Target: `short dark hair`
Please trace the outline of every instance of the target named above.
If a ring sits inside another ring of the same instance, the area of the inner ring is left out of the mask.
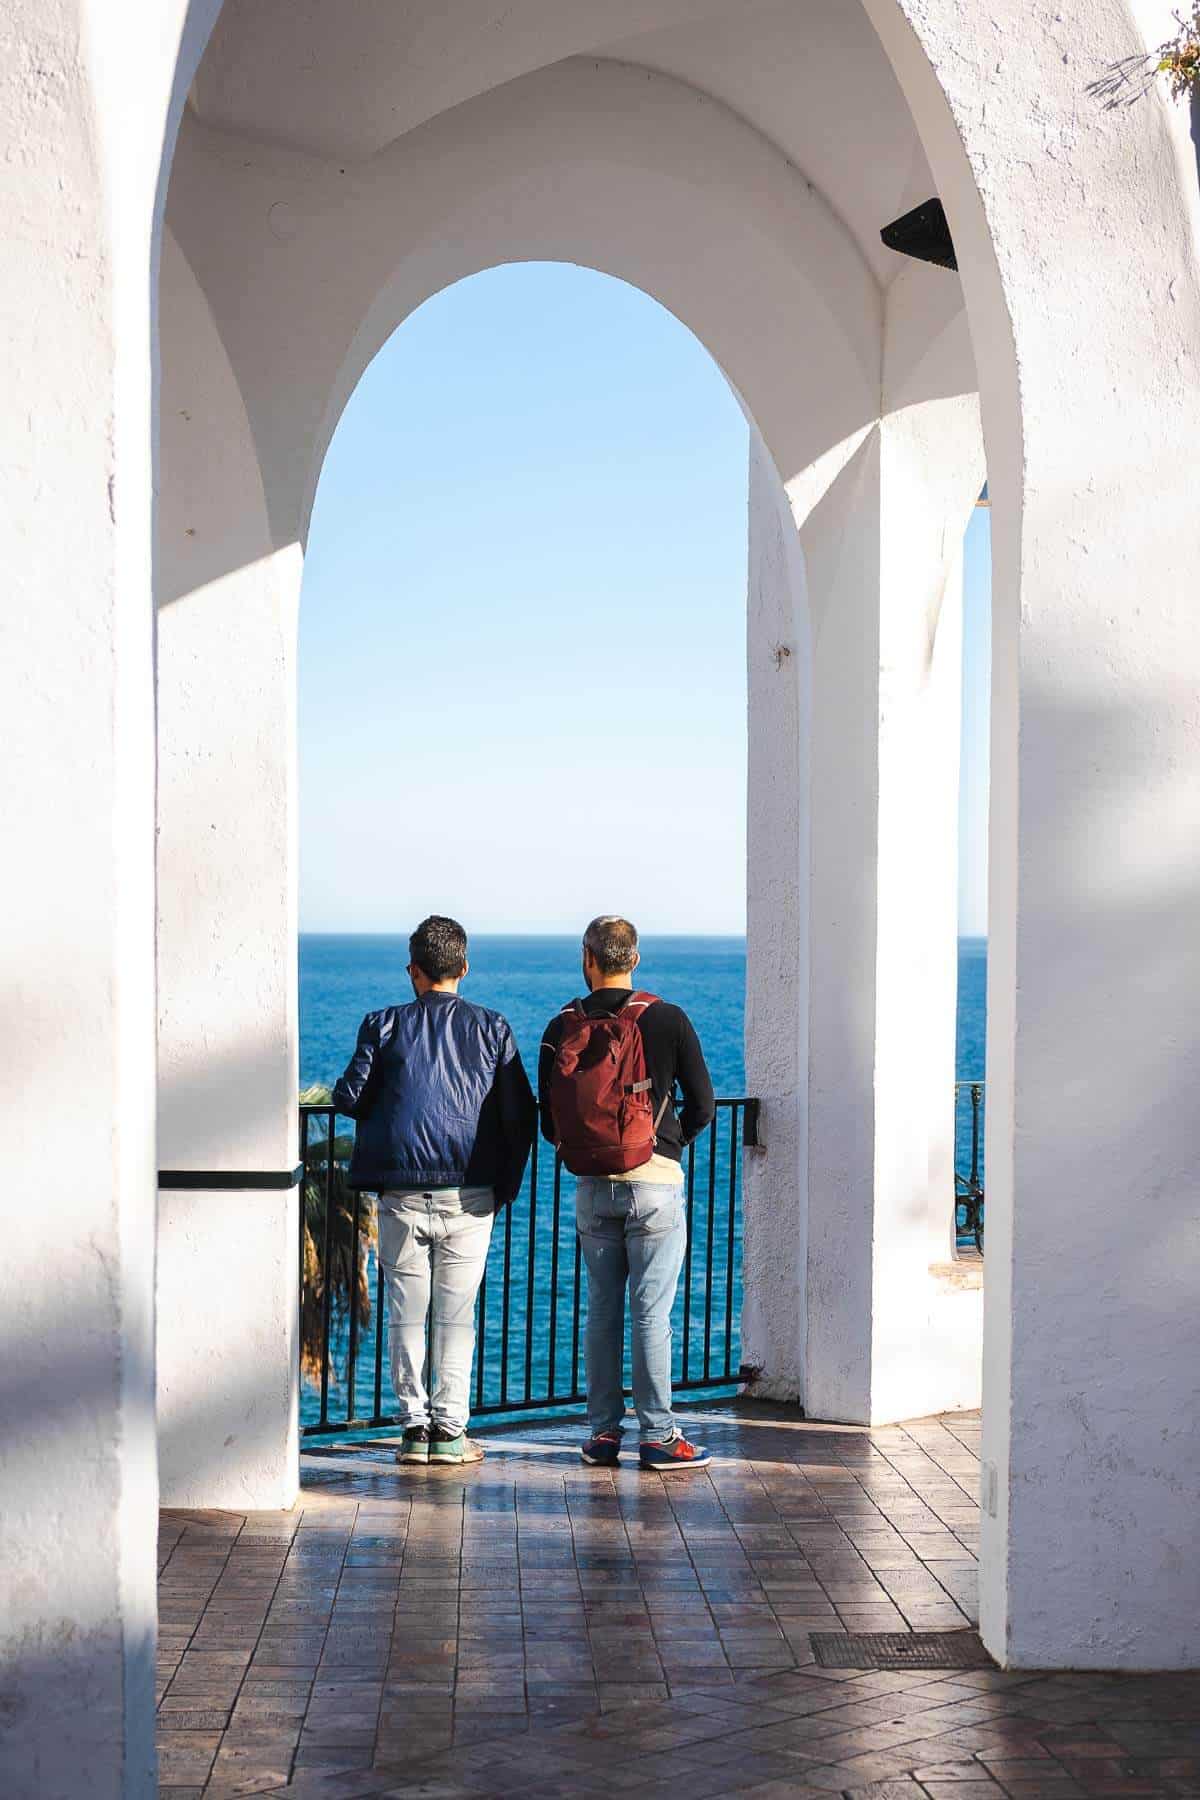
[[[603,974],[610,975],[631,972],[638,947],[638,934],[632,922],[615,915],[601,915],[591,921],[585,932],[583,942]]]
[[[447,916],[431,915],[420,923],[410,936],[409,943],[410,960],[433,982],[456,979],[462,976],[466,963],[467,935],[461,924]]]

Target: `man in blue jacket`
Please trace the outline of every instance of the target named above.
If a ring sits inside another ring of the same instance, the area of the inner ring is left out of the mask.
[[[466,1436],[475,1334],[475,1307],[496,1212],[513,1201],[521,1187],[536,1120],[536,1105],[509,1024],[500,1014],[462,1000],[458,986],[468,972],[466,931],[456,921],[434,914],[410,935],[408,972],[416,999],[368,1014],[361,1024],[354,1056],[333,1091],[333,1105],[358,1123],[349,1180],[353,1187],[379,1193],[379,1256],[388,1293],[390,1368],[404,1427],[399,1462],[453,1464],[479,1461],[484,1452]],[[426,1321],[432,1296],[431,1394],[425,1384]]]

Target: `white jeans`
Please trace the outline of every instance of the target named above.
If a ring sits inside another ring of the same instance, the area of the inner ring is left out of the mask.
[[[390,1368],[403,1428],[428,1423],[454,1435],[465,1430],[470,1410],[470,1381],[475,1345],[475,1302],[485,1267],[494,1217],[494,1191],[489,1187],[384,1192],[379,1205],[379,1255],[388,1297]],[[426,1323],[432,1296],[432,1326],[430,1337],[432,1392],[427,1390]]]

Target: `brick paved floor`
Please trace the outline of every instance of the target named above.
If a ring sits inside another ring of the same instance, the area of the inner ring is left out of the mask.
[[[578,1427],[532,1427],[487,1437],[488,1460],[470,1471],[400,1471],[380,1447],[305,1458],[302,1504],[291,1514],[164,1513],[161,1558],[161,1786],[167,1800],[272,1792],[303,1797],[631,1795],[870,1796],[880,1800],[1089,1795],[1200,1796],[1200,1677],[823,1671],[811,1662],[810,1630],[956,1629],[974,1620],[977,1421],[959,1416],[869,1432],[806,1425],[776,1410],[685,1414],[716,1455],[708,1473],[671,1478],[587,1469],[577,1461]]]

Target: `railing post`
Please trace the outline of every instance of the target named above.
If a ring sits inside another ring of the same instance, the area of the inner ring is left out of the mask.
[[[355,1419],[355,1395],[359,1329],[359,1265],[361,1193],[356,1189],[353,1196],[353,1211],[349,1276],[349,1343],[347,1365],[347,1396],[346,1407],[348,1424]],[[332,1163],[334,1116],[330,1117],[330,1159]]]
[[[324,1194],[323,1248],[322,1265],[322,1351],[320,1385],[320,1422],[323,1427],[328,1424],[328,1400],[331,1350],[330,1339],[332,1288],[331,1276],[333,1211],[332,1204],[334,1114],[325,1108],[327,1132],[323,1190]]]
[[[536,1146],[531,1157],[526,1269],[519,1274],[525,1305],[522,1382],[514,1397],[508,1377],[514,1286],[512,1208],[506,1208],[499,1302],[499,1377],[488,1377],[493,1364],[488,1270],[482,1276],[478,1304],[478,1339],[474,1383],[476,1417],[556,1408],[585,1399],[580,1380],[584,1269],[578,1235],[574,1234],[570,1319],[570,1389],[562,1393],[559,1372],[567,1347],[558,1337],[568,1329],[559,1286],[562,1275],[562,1163],[555,1158],[549,1232],[539,1238],[537,1211],[539,1164]],[[739,1140],[754,1141],[758,1105],[751,1099],[719,1099],[716,1116],[702,1138],[708,1159],[701,1373],[693,1374],[692,1333],[696,1145],[686,1151],[685,1198],[688,1232],[682,1283],[682,1370],[675,1389],[710,1389],[735,1384],[736,1297],[740,1280],[741,1204]],[[345,1227],[335,1218],[340,1163],[336,1153],[336,1114],[330,1106],[300,1106],[300,1128],[306,1183],[314,1179],[313,1156],[325,1157],[319,1176],[325,1214],[319,1225],[320,1341],[317,1350],[319,1416],[304,1428],[304,1435],[331,1435],[368,1423],[357,1418],[356,1389],[361,1327],[358,1305],[358,1273],[363,1240],[362,1195],[354,1193],[353,1211]],[[383,1409],[387,1293],[382,1265],[377,1259],[375,1275],[375,1330],[372,1426],[394,1425],[397,1420]],[[724,1235],[724,1311],[714,1326],[714,1283],[718,1230]],[[339,1268],[348,1281],[347,1310],[335,1342],[334,1276]],[[535,1316],[537,1295],[548,1281],[544,1376]],[[330,1390],[339,1380],[344,1354],[346,1387],[344,1415],[330,1419]],[[724,1149],[721,1118],[728,1113],[728,1164],[720,1164]],[[318,1145],[313,1142],[313,1119],[319,1114],[325,1133]],[[725,1216],[719,1219],[718,1194],[724,1196]],[[714,1351],[714,1330],[722,1341]]]

